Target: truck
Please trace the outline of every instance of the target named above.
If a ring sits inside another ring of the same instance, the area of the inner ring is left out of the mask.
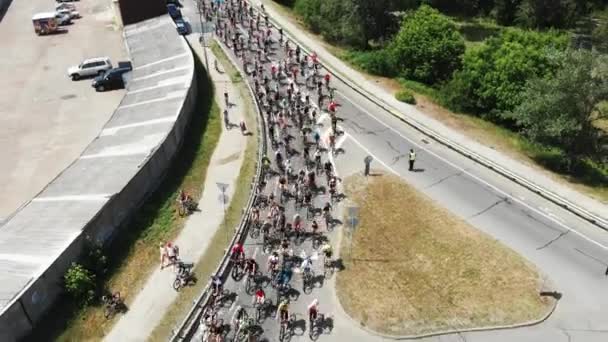
[[[35,14],[32,18],[33,23],[36,35],[41,35],[50,34],[56,32],[59,28],[59,23],[57,18],[55,12],[50,12],[46,13],[41,13]]]

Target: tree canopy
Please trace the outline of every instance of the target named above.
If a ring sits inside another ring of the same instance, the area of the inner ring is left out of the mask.
[[[457,30],[455,24],[448,18],[429,6],[423,5],[418,10],[408,13],[404,18],[399,31],[388,48],[392,59],[392,63],[403,77],[431,84],[448,79],[461,63],[461,57],[465,50],[464,39]]]
[[[608,57],[584,50],[569,50],[558,55],[559,65],[555,74],[550,77],[535,77],[528,81],[526,89],[521,95],[522,101],[510,114],[526,135],[533,140],[551,146],[556,146],[565,151],[571,163],[575,162],[581,157],[594,155],[598,153],[600,148],[599,141],[602,132],[595,125],[598,119],[608,118],[608,113],[602,103],[608,100]]]

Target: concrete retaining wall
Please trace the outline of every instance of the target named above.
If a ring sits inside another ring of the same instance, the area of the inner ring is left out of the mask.
[[[138,50],[145,36],[139,37],[139,30],[157,30],[164,36],[168,36],[172,39],[180,40],[188,54],[183,60],[190,64],[191,68],[187,72],[184,79],[189,80],[179,111],[165,136],[155,148],[137,165],[138,169],[130,180],[119,191],[114,193],[97,211],[93,210],[93,214],[81,230],[50,265],[36,276],[33,276],[2,310],[0,317],[0,341],[6,342],[18,340],[30,333],[34,324],[41,319],[62,292],[62,279],[63,275],[72,262],[78,258],[87,235],[100,242],[106,242],[118,233],[115,229],[129,217],[158,186],[182,144],[186,129],[194,111],[197,89],[192,53],[183,37],[177,35],[172,22],[166,17],[153,19],[147,29],[144,22],[140,27],[132,28],[132,38]],[[142,70],[150,65],[155,65],[153,69],[166,58],[160,52],[157,58],[139,63],[131,50],[134,61],[134,74],[138,67],[138,63]],[[163,40],[149,41],[149,44],[163,44]],[[30,205],[34,206],[37,203],[33,201],[25,205],[24,210]],[[129,37],[127,37],[127,45],[132,49]],[[0,265],[0,272],[5,273],[4,266]],[[163,89],[162,84],[151,87]],[[162,46],[158,46],[159,51],[167,50]],[[151,74],[159,71],[149,70]],[[118,115],[119,107],[113,117]],[[167,88],[167,92],[176,91]],[[176,67],[172,64],[168,69]],[[39,196],[44,195],[44,190]],[[59,180],[60,176],[54,182]]]

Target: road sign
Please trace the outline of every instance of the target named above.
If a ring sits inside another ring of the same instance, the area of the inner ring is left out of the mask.
[[[369,155],[365,157],[364,160],[365,164],[367,165],[371,164],[372,160],[373,162],[373,157]]]
[[[229,186],[229,184],[218,182],[216,182],[216,184],[221,193],[225,193]]]

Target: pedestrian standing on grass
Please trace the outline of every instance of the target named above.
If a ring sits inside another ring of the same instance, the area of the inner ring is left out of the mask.
[[[409,171],[413,171],[414,169],[414,165],[416,157],[416,155],[413,149],[410,149],[409,156]]]

